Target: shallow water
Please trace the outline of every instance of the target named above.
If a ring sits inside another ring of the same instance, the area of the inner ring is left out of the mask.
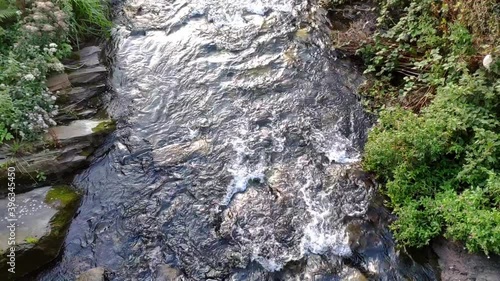
[[[114,61],[111,82],[115,94],[108,111],[118,122],[118,129],[103,149],[106,153],[75,179],[75,185],[85,191],[85,197],[67,237],[62,259],[38,276],[37,280],[72,280],[80,272],[96,266],[106,267],[112,274],[112,280],[155,280],[159,265],[168,264],[183,271],[182,280],[342,280],[360,271],[372,280],[436,280],[429,264],[420,265],[395,250],[391,236],[383,225],[389,215],[372,203],[376,185],[357,168],[366,134],[373,121],[362,109],[354,90],[363,81],[358,71],[346,61],[338,60],[329,48],[327,21],[322,10],[304,0],[231,0],[182,1],[130,0],[116,8],[121,10],[114,35]]]

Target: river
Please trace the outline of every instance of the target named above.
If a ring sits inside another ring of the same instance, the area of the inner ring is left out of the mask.
[[[432,267],[426,263],[419,264],[396,249],[384,221],[391,216],[374,201],[376,184],[358,168],[367,132],[374,120],[363,109],[355,88],[364,80],[359,71],[346,60],[337,59],[330,46],[326,12],[305,0],[128,0],[115,6],[120,11],[113,34],[111,85],[114,93],[108,111],[118,122],[117,131],[100,150],[105,153],[76,178],[74,184],[85,193],[82,204],[70,228],[61,259],[38,276],[37,280],[74,280],[77,273],[99,265],[108,269],[112,280],[157,280],[159,266],[167,264],[182,273],[181,280],[362,280],[361,273],[370,280],[436,280]]]

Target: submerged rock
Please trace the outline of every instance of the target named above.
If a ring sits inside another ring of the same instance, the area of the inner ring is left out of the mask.
[[[209,141],[203,139],[188,143],[180,144],[174,144],[163,147],[154,152],[153,156],[156,163],[164,165],[175,165],[183,162],[187,160],[195,154],[207,154],[211,149]]]
[[[157,271],[155,280],[160,281],[179,281],[181,280],[182,272],[178,269],[171,266],[167,264],[162,264],[157,267]]]
[[[368,281],[368,280],[360,271],[356,269],[348,268],[344,274],[343,273],[342,281]]]
[[[98,268],[89,269],[91,270],[86,271],[78,276],[76,280],[79,281],[104,281],[105,279],[105,269],[101,267],[96,267]]]
[[[56,186],[54,187],[46,187],[38,189],[22,194],[17,195],[16,200],[17,207],[15,212],[11,215],[6,208],[0,208],[0,251],[2,255],[0,259],[0,280],[13,280],[40,268],[57,257],[63,244],[66,233],[72,218],[79,204],[80,196],[74,189],[68,186]],[[11,231],[6,227],[12,223],[6,219],[13,218],[17,219],[15,231],[15,274],[10,273],[6,270],[10,267],[8,263],[12,245],[6,245]],[[0,200],[1,206],[7,206],[8,198]]]

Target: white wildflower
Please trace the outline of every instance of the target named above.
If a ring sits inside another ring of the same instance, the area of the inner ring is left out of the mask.
[[[63,64],[59,62],[58,63],[54,63],[49,65],[50,68],[58,72],[61,72],[65,70],[63,69],[65,69]]]
[[[57,98],[56,96],[51,96],[51,98],[54,102]]]
[[[483,65],[486,69],[490,70],[491,65],[493,62],[493,56],[492,58],[491,54],[489,54],[485,56],[483,60]]]
[[[56,28],[53,26],[49,24],[44,24],[42,28],[43,31],[48,32],[54,31]]]
[[[58,47],[56,43],[50,43],[49,46],[51,48],[57,48]]]
[[[24,28],[28,31],[34,33],[38,31],[38,28],[34,26],[28,25],[27,24]]]
[[[35,76],[32,74],[28,74],[24,76],[24,79],[27,81],[31,81],[35,80]]]

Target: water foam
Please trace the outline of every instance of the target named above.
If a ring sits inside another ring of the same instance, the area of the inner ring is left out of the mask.
[[[311,175],[309,173],[307,181],[299,190],[306,205],[306,210],[312,220],[304,227],[302,240],[301,241],[301,247],[304,255],[311,254],[316,254],[320,255],[329,252],[338,256],[350,256],[352,253],[348,243],[348,237],[345,233],[344,229],[336,227],[327,221],[336,215],[332,213],[333,207],[329,201],[328,196],[332,191],[321,190],[315,197],[319,199],[313,199],[307,190],[313,187],[315,183]],[[302,159],[298,159],[298,165],[301,165]],[[322,202],[324,199],[326,202]]]
[[[265,176],[265,166],[260,162],[256,165],[250,165],[245,163],[245,157],[253,152],[247,147],[247,146],[243,139],[239,138],[235,138],[231,143],[233,148],[236,153],[236,158],[232,164],[230,168],[228,168],[228,172],[232,175],[233,179],[229,185],[226,195],[222,201],[222,205],[228,205],[235,194],[243,192],[247,189],[248,182],[252,180],[258,180],[262,182]]]

